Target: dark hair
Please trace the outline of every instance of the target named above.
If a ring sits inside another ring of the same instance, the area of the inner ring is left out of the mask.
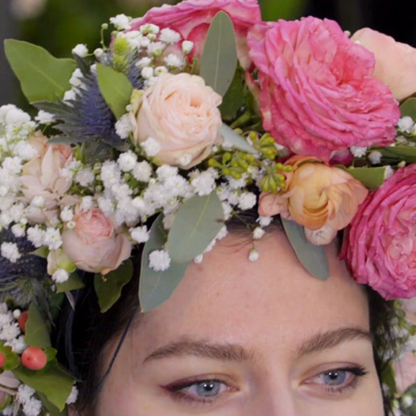
[[[139,315],[140,309],[138,294],[141,250],[139,248],[133,255],[135,274],[133,278],[123,289],[121,298],[107,313],[101,314],[95,293],[92,276],[85,276],[86,287],[74,294],[76,306],[75,311],[67,304],[62,312],[60,324],[56,333],[56,343],[61,354],[60,359],[79,380],[79,397],[77,407],[80,411],[84,411],[93,416],[101,388],[110,370],[120,348],[132,325]],[[397,313],[393,303],[386,301],[367,286],[367,292],[370,314],[370,329],[374,339],[374,351],[375,363],[379,377],[383,374],[392,358],[392,347],[396,342],[392,323],[396,318]],[[249,236],[247,231],[255,222],[256,215],[254,211],[244,213],[234,218],[228,223],[228,227],[231,232]],[[119,338],[118,346],[110,364],[106,370],[102,370],[102,360],[103,352],[110,342]],[[384,396],[385,414],[391,415],[391,398]],[[276,220],[272,225],[276,228],[282,229],[280,221]]]

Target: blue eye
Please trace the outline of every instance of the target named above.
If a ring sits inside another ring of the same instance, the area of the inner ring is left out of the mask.
[[[345,370],[333,370],[335,371],[331,371],[321,374],[320,376],[322,383],[329,386],[339,386],[345,383],[345,382],[350,374],[350,373]]]
[[[223,383],[222,383],[218,381],[202,381],[204,382],[196,383],[188,388],[188,392],[196,395],[200,397],[207,398],[214,397],[221,393],[221,390]]]

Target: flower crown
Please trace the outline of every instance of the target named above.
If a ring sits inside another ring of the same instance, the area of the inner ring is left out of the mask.
[[[0,107],[0,302],[0,377],[0,389],[8,394],[0,407],[4,415],[66,414],[67,405],[76,402],[75,379],[59,364],[50,340],[50,328],[64,296],[73,304],[72,291],[82,289],[84,278],[93,279],[101,311],[106,313],[119,298],[122,289],[134,275],[130,257],[134,246],[143,245],[139,295],[142,312],[153,310],[170,297],[191,262],[201,262],[205,253],[227,234],[226,222],[237,213],[258,207],[259,216],[256,225],[247,225],[254,236],[249,261],[259,258],[255,242],[263,236],[274,215],[280,215],[286,235],[303,266],[315,277],[325,280],[330,276],[323,246],[330,243],[341,230],[345,230],[342,254],[356,280],[372,287],[387,299],[416,297],[415,246],[416,190],[416,98],[409,98],[416,90],[414,66],[408,75],[390,68],[393,52],[406,62],[416,54],[384,35],[364,28],[351,37],[334,22],[310,17],[295,21],[262,22],[256,0],[219,0],[204,2],[189,0],[172,7],[152,8],[143,18],[133,19],[122,15],[112,18],[112,42],[90,53],[84,44],[73,48],[73,59],[56,59],[40,47],[16,40],[6,40],[5,52],[29,102],[39,110],[35,119],[13,105]],[[389,389],[399,397],[403,392],[388,374]],[[409,406],[410,393],[404,394],[396,406]],[[408,333],[410,325],[405,319],[397,325]]]

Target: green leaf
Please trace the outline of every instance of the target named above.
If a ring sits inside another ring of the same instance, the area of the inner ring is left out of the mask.
[[[75,61],[71,59],[58,59],[54,57],[46,50],[38,46],[26,42],[10,39],[4,41],[5,52],[8,60],[13,70],[20,82],[24,94],[30,102],[43,101],[57,101],[57,99],[63,97],[65,92],[71,88],[69,81],[76,67]]]
[[[57,293],[61,293],[68,292],[84,288],[86,286],[75,271],[74,273],[72,273],[67,281],[63,283],[57,283],[56,286],[57,290],[56,291]]]
[[[400,106],[401,116],[402,117],[408,116],[412,118],[412,119],[416,121],[416,98],[412,97],[407,100]]]
[[[42,247],[38,249],[30,253],[30,254],[46,259],[48,257],[49,251],[48,247]]]
[[[101,64],[97,64],[97,77],[100,90],[105,100],[111,109],[116,118],[119,119],[127,112],[126,107],[129,105],[133,91],[133,87],[125,74],[116,71],[110,67],[105,66]]]
[[[245,97],[243,83],[243,73],[241,69],[237,67],[234,77],[230,86],[223,99],[222,103],[219,107],[223,120],[228,121],[234,120],[238,112],[245,103]]]
[[[39,392],[37,392],[37,394],[43,405],[47,411],[48,412],[48,416],[68,416],[68,409],[66,408],[62,411],[61,411],[54,405],[49,401],[45,395]]]
[[[217,93],[223,96],[227,91],[234,77],[238,62],[237,55],[236,41],[233,23],[230,17],[224,12],[219,12],[213,20],[207,35],[202,57],[200,74],[204,79],[207,85],[212,87]]]
[[[179,263],[172,262],[169,268],[165,271],[156,271],[150,268],[149,263],[149,254],[154,251],[163,249],[166,242],[166,233],[163,227],[163,215],[160,215],[154,222],[150,231],[150,238],[144,247],[142,255],[139,294],[140,303],[142,312],[147,312],[155,309],[168,299],[182,280],[188,267],[188,263]]]
[[[95,290],[97,295],[101,311],[103,313],[107,312],[117,301],[120,298],[123,287],[130,281],[133,276],[133,265],[131,260],[127,260],[116,270],[113,271],[104,276],[98,274],[95,276],[94,283]]]
[[[168,236],[167,248],[172,260],[177,263],[187,263],[193,260],[194,258],[203,253],[219,232],[224,225],[225,219],[222,204],[215,190],[209,196],[195,196],[185,202],[177,212],[171,229]]]
[[[281,218],[286,235],[294,250],[298,259],[308,272],[315,277],[321,280],[327,280],[330,276],[328,263],[324,247],[314,245],[307,241],[304,232],[304,228],[295,222]]]
[[[248,143],[242,136],[238,134],[232,129],[228,125],[223,124],[219,129],[220,133],[223,138],[225,146],[240,150],[249,153],[256,154],[255,148]]]
[[[346,171],[352,176],[363,184],[363,185],[371,190],[375,190],[379,188],[383,184],[385,180],[385,175],[387,167],[384,166],[382,167],[366,168],[368,167],[356,168],[352,167],[347,169],[343,166],[339,166],[335,166]]]
[[[50,334],[47,325],[42,316],[37,306],[33,303],[29,306],[28,315],[28,319],[26,325],[26,333],[24,339],[25,343],[30,346],[43,349],[51,347]]]
[[[13,352],[11,347],[7,347],[4,342],[0,342],[0,353],[2,353],[4,357],[5,361],[4,365],[2,366],[1,370],[8,371],[12,371],[20,365],[20,359],[19,355]]]
[[[45,395],[47,400],[61,412],[64,410],[67,400],[71,393],[74,382],[74,379],[63,369],[57,365],[52,367],[46,372],[32,371],[21,366],[13,371],[14,375],[23,383],[28,385],[37,391]]]
[[[404,161],[409,164],[412,163],[416,163],[416,147],[404,146],[395,146],[393,147],[387,147],[376,149],[382,153],[383,157],[397,161],[397,162]]]

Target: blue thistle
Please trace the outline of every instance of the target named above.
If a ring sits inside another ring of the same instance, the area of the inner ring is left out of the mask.
[[[0,256],[0,301],[6,301],[12,299],[14,303],[22,307],[26,307],[33,301],[43,297],[47,288],[45,285],[47,274],[47,260],[32,254],[35,249],[33,245],[25,238],[16,238],[10,230],[4,230],[0,232],[0,243],[7,242],[15,243],[19,250],[21,256],[16,263],[12,263],[5,258]]]

